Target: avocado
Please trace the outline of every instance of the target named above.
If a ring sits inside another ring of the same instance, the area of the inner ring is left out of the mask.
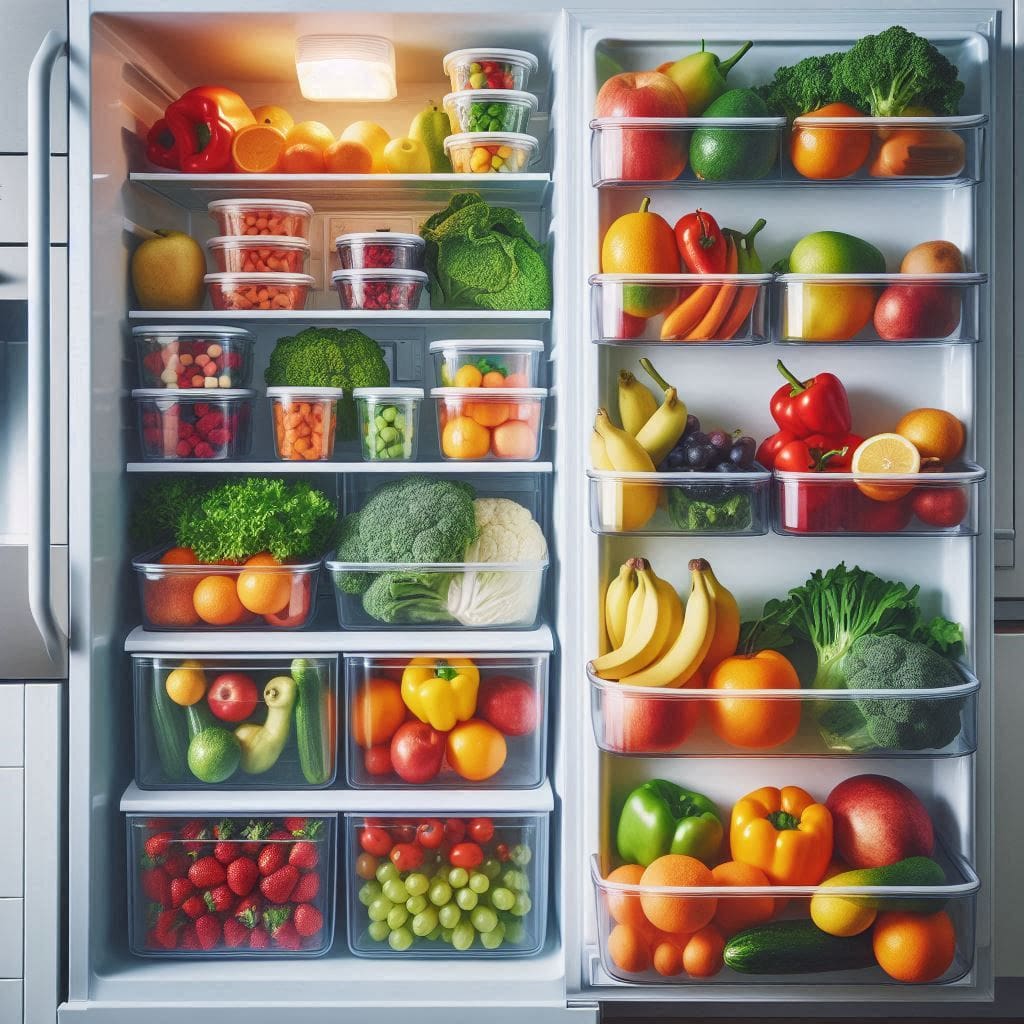
[[[858,237],[842,232],[826,230],[815,232],[805,236],[796,243],[789,257],[789,271],[798,274],[825,274],[884,273],[886,269],[884,255],[872,244]]]
[[[695,175],[699,180],[718,181],[756,180],[766,176],[775,167],[778,155],[778,130],[773,128],[759,129],[743,129],[720,127],[697,128],[693,133],[690,144],[690,164]],[[727,91],[707,107],[702,115],[706,118],[737,118],[770,117],[771,113],[762,99],[752,89],[742,88]]]

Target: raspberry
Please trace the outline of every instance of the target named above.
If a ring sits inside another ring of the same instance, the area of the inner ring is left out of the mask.
[[[187,458],[192,454],[192,449],[187,440],[183,440],[178,442],[174,453],[180,458]]]
[[[194,452],[194,457],[200,459],[209,459],[213,457],[215,452],[212,446],[208,443],[204,441],[200,441],[195,447]]]

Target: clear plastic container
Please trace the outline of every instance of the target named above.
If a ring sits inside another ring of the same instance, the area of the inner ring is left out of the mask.
[[[979,680],[964,666],[956,665],[963,682],[951,687],[914,690],[767,690],[747,691],[699,688],[657,688],[627,685],[598,678],[588,664],[591,699],[591,716],[596,742],[600,749],[623,756],[806,756],[909,757],[958,756],[976,751]]]
[[[250,311],[304,310],[309,291],[315,284],[314,277],[304,274],[264,273],[234,274],[218,273],[206,275],[204,279],[214,309]]]
[[[463,133],[450,135],[444,141],[444,150],[451,160],[455,173],[519,173],[527,171],[537,156],[538,148],[537,140],[532,136],[520,133]]]
[[[139,326],[132,329],[138,361],[140,379],[142,388],[191,389],[233,389],[249,387],[252,373],[254,336],[244,329],[218,326],[185,327],[170,325],[166,326]]]
[[[248,274],[259,273],[304,273],[310,249],[307,239],[283,235],[279,236],[220,236],[210,239],[206,244],[220,272]]]
[[[776,529],[780,534],[827,535],[831,534],[923,536],[975,536],[978,532],[979,483],[985,478],[985,470],[970,464],[943,472],[925,472],[914,474],[819,473],[775,472]]]
[[[178,655],[158,656],[133,655],[135,759],[135,779],[140,789],[317,789],[332,785],[336,772],[337,659],[333,656],[304,655],[288,657]],[[243,761],[236,731],[251,732],[272,719],[286,735],[269,765]],[[192,736],[192,728],[215,729],[208,735]]]
[[[326,387],[310,388],[276,386],[267,388],[267,395],[271,400],[276,458],[288,461],[322,461],[332,458],[335,438],[337,402],[343,397],[343,389]]]
[[[228,236],[262,235],[294,237],[308,239],[314,210],[310,204],[301,201],[264,198],[217,199],[208,204],[208,212],[217,224],[219,235]]]
[[[537,339],[443,339],[430,342],[429,351],[433,358],[437,384],[442,387],[467,386],[467,381],[478,381],[482,386],[484,376],[489,373],[499,373],[503,378],[503,386],[536,387],[538,383],[540,357],[544,350],[544,343]],[[459,380],[459,371],[465,366],[473,367]]]
[[[366,957],[447,958],[529,957],[538,953],[544,946],[547,918],[548,876],[548,818],[546,814],[499,814],[458,819],[426,808],[421,816],[409,817],[344,815],[348,853],[345,886],[348,946],[353,954]],[[387,858],[391,849],[403,843],[398,867]]]
[[[769,503],[771,472],[758,469],[726,474],[714,471],[689,472],[633,473],[588,469],[591,530],[599,534],[624,534],[653,536],[700,535],[759,536],[769,531]]]
[[[482,88],[450,93],[444,97],[443,104],[454,133],[496,133],[505,132],[520,133],[527,129],[530,119],[538,107],[537,97],[530,93],[506,88]]]
[[[235,566],[165,563],[161,561],[166,549],[160,548],[138,555],[132,562],[139,584],[144,627],[151,630],[246,630],[295,629],[306,625],[314,612],[316,588],[321,564],[320,560],[279,566]],[[252,604],[244,583],[240,593],[237,582],[244,571],[249,582],[260,581],[260,606],[270,607],[279,597],[285,602],[277,611],[262,613],[249,610],[242,598]]]
[[[785,117],[741,118],[709,117],[652,118],[603,117],[591,121],[592,182],[595,186],[655,184],[678,180],[682,183],[732,183],[781,180],[779,153]],[[741,153],[743,158],[733,161],[712,161],[711,157],[724,149]]]
[[[132,390],[132,397],[136,410],[142,456],[145,461],[236,460],[248,454],[251,442],[251,414],[255,392],[247,389],[175,390],[154,388]]]
[[[987,276],[979,273],[915,275],[897,274],[817,275],[785,274],[776,279],[776,337],[782,342],[841,342],[865,344],[949,344],[972,343],[979,341],[980,290]]]
[[[342,268],[348,270],[390,269],[395,270],[423,270],[425,243],[420,235],[385,231],[347,233],[339,236],[334,240]]]
[[[895,886],[711,886],[677,887],[634,884],[610,880],[598,857],[592,857],[591,874],[596,900],[598,940],[601,965],[608,976],[627,984],[665,984],[738,987],[769,984],[905,986],[880,968],[873,955],[870,929],[842,940],[845,963],[837,964],[836,939],[822,934],[821,943],[830,942],[830,952],[820,958],[803,954],[810,966],[786,971],[786,965],[796,963],[800,954],[786,938],[784,929],[809,927],[812,898],[851,897],[849,904],[832,903],[831,920],[843,920],[891,911],[925,915],[944,911],[949,917],[956,941],[950,966],[930,983],[950,985],[967,974],[973,964],[975,945],[975,901],[981,883],[966,859],[938,846],[933,858],[942,868],[946,881],[941,885]],[[681,933],[675,940],[647,929],[650,918],[663,924],[708,922],[725,940],[725,964],[708,976],[692,976],[685,971],[681,954],[691,937]],[[770,947],[736,937],[750,922],[776,922],[780,927]],[[664,941],[675,947],[659,954],[661,974],[652,967],[653,954]],[[814,907],[817,914],[829,905],[822,902]]]
[[[598,274],[590,277],[593,340],[606,344],[640,343],[746,345],[764,344],[768,341],[768,295],[772,274],[716,275],[685,274],[673,275],[638,275]],[[699,289],[708,289],[703,293],[710,300],[703,315],[686,314],[697,307],[683,303]],[[636,314],[651,311],[649,318]]]
[[[340,270],[332,273],[332,283],[338,294],[342,309],[388,311],[405,311],[418,309],[420,302],[421,294],[427,282],[427,275],[421,271],[411,270]]]
[[[542,438],[541,429],[547,390],[539,388],[445,388],[430,390],[437,407],[439,447],[443,458],[454,460],[472,460],[499,459],[532,461],[539,458]]]
[[[440,788],[531,789],[541,785],[546,777],[546,728],[549,655],[543,653],[517,654],[470,653],[454,655],[389,656],[377,654],[345,654],[347,725],[345,739],[349,786],[362,789],[429,787]],[[369,695],[379,692],[399,695],[404,680],[408,690],[430,682],[439,670],[455,675],[453,692],[466,693],[476,676],[477,690],[457,712],[462,718],[448,718],[454,709],[440,698],[416,704],[428,719],[426,726],[410,712],[407,719],[409,725],[383,735],[365,715]],[[401,760],[408,744],[422,737],[441,738],[427,767]],[[392,750],[396,751],[401,774],[397,770]]]
[[[443,59],[443,70],[450,80],[452,92],[475,89],[491,89],[522,90],[526,88],[530,75],[535,73],[539,66],[536,56],[526,51],[503,48],[467,48],[450,52]]]
[[[354,390],[362,457],[367,461],[415,461],[417,456],[420,406],[424,395],[423,388],[358,388]]]
[[[334,815],[232,816],[226,805],[222,813],[191,814],[126,814],[128,870],[127,892],[130,950],[141,957],[245,959],[323,956],[331,946],[334,930],[337,819]],[[253,863],[254,870],[229,867],[242,858]],[[269,874],[260,872],[262,867],[273,868]],[[297,870],[280,871],[289,864]]]

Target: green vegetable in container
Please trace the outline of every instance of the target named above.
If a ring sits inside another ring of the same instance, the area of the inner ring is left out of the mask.
[[[739,532],[750,528],[752,517],[750,497],[743,493],[729,493],[729,489],[718,486],[716,496],[691,497],[687,492],[692,488],[675,487],[668,490],[668,513],[673,523],[681,532]]]
[[[790,120],[831,103],[842,102],[861,109],[866,109],[860,99],[842,83],[838,72],[845,55],[842,51],[806,57],[795,65],[778,67],[771,81],[755,89],[773,115],[785,115]]]
[[[638,786],[627,796],[618,820],[615,843],[619,854],[626,862],[647,866],[658,858],[670,853],[694,857],[710,865],[715,863],[724,837],[724,827],[713,802],[702,794],[691,791],[665,780],[653,779]]]

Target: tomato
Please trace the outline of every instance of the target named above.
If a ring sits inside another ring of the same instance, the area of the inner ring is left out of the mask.
[[[492,838],[494,834],[494,825],[492,820],[488,818],[474,818],[470,820],[468,827],[468,834],[471,839],[476,842],[482,844],[489,842]]]
[[[407,824],[400,824],[392,826],[390,830],[392,837],[396,843],[413,843],[416,838],[416,825],[409,823]]]
[[[385,856],[389,854],[393,845],[393,841],[387,831],[382,828],[374,826],[364,828],[360,834],[360,845],[365,852],[374,856]]]
[[[413,871],[417,869],[423,864],[424,856],[423,848],[411,842],[400,842],[393,847],[389,855],[392,862],[400,872]]]
[[[476,842],[463,842],[455,845],[451,850],[449,857],[450,863],[455,867],[475,868],[484,861],[483,849]]]
[[[385,743],[372,746],[365,750],[364,757],[364,766],[368,775],[375,776],[382,776],[390,774],[393,769],[389,745]]]
[[[508,862],[511,856],[508,844],[503,842],[496,845],[495,852],[498,860],[502,862]]]
[[[444,823],[434,817],[421,822],[417,828],[416,837],[418,843],[426,849],[435,849],[439,848],[445,837]]]
[[[815,118],[847,118],[864,117],[863,113],[850,105],[836,102],[802,115],[800,125],[794,126],[790,139],[790,158],[795,170],[804,177],[812,179],[842,179],[856,173],[867,159],[871,148],[873,132],[869,127],[859,131],[848,127],[802,127],[803,121]]]
[[[365,880],[374,879],[378,864],[378,859],[370,854],[364,852],[357,857],[355,868],[357,876]]]
[[[941,487],[930,486],[915,489],[911,497],[911,507],[914,514],[923,522],[932,526],[947,528],[956,526],[963,522],[968,513],[969,503],[965,489],[957,486]]]
[[[455,818],[450,818],[446,820],[444,827],[445,838],[452,844],[456,844],[461,842],[465,836],[466,832],[466,825],[463,820]]]
[[[877,501],[862,494],[856,488],[851,494],[847,529],[853,532],[868,533],[897,533],[906,528],[913,516],[909,498],[903,497],[896,501]]]

